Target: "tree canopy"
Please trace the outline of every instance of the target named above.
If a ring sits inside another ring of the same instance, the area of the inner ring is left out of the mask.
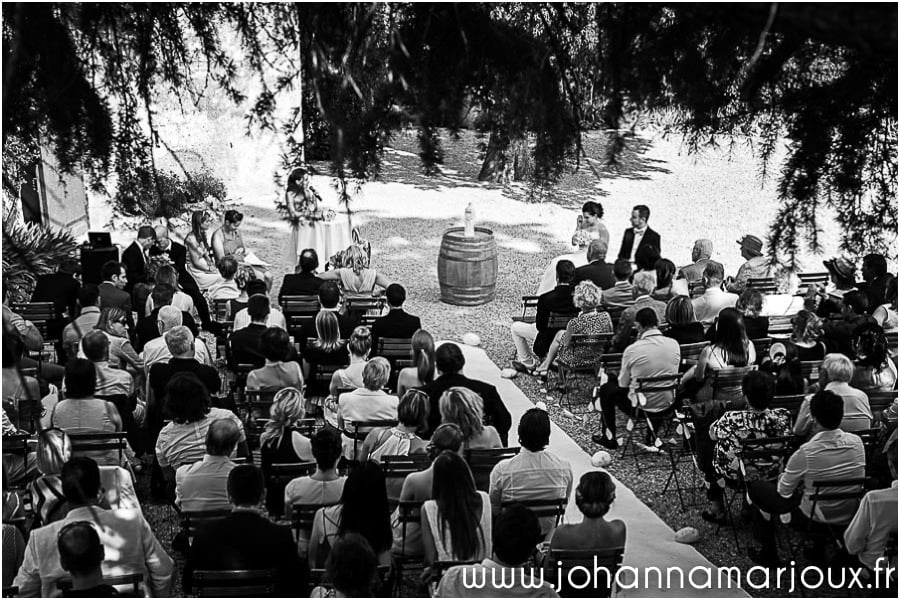
[[[153,152],[164,145],[154,121],[156,101],[166,93],[193,104],[208,93],[224,93],[236,103],[247,101],[248,127],[281,128],[287,143],[286,166],[300,162],[304,149],[319,148],[338,176],[377,177],[383,148],[400,127],[417,127],[424,169],[434,171],[442,161],[438,130],[471,126],[486,136],[486,160],[501,159],[517,143],[531,152],[533,183],[550,186],[563,170],[578,167],[582,131],[606,127],[615,139],[609,159],[612,164],[640,116],[666,110],[671,131],[683,134],[691,149],[743,139],[753,141],[763,175],[776,177],[781,208],[769,234],[771,256],[791,259],[804,242],[817,249],[821,208],[832,209],[843,231],[842,248],[852,254],[885,249],[897,227],[897,6],[892,4],[860,4],[414,3],[120,4],[8,3],[3,5],[4,159],[14,140],[48,140],[64,168],[81,168],[99,185],[111,171],[134,184],[159,187]],[[237,81],[243,71],[256,77],[258,91],[249,99]],[[787,145],[787,157],[777,166],[771,161],[781,143]],[[284,106],[292,107],[286,123],[275,117]]]

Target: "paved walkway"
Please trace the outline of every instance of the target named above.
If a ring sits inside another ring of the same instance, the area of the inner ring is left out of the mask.
[[[624,485],[616,479],[616,498],[608,517],[622,519],[627,524],[628,536],[623,566],[638,569],[638,587],[620,590],[616,597],[747,597],[746,593],[735,584],[719,586],[717,568],[691,546],[674,542],[674,531]],[[466,359],[465,376],[489,382],[497,387],[512,417],[513,427],[510,433],[510,445],[517,445],[515,428],[522,414],[535,405],[513,382],[501,378],[499,369],[481,349],[460,344]],[[583,473],[593,469],[589,455],[557,425],[553,424],[549,449],[571,463],[576,484]],[[574,502],[573,492],[565,517],[566,522],[577,522],[582,518]],[[676,573],[670,577],[671,586],[667,585],[666,576],[668,567],[680,568],[684,575],[684,587]],[[704,587],[708,580],[710,589],[697,589],[690,586],[690,571],[698,567],[693,579]],[[647,574],[643,569],[656,566],[661,572],[661,578],[654,570]],[[621,576],[624,583],[634,582],[633,576],[629,574]]]

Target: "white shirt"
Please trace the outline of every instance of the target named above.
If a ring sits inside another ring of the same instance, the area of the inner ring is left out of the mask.
[[[149,373],[150,368],[153,364],[160,363],[166,363],[173,357],[167,346],[164,335],[147,342],[144,346],[141,357],[144,362],[145,373]],[[195,354],[194,358],[199,362],[206,365],[214,366],[213,361],[205,342],[201,339],[195,337],[194,344]]]
[[[855,554],[862,563],[871,569],[876,568],[879,557],[883,555],[890,532],[897,532],[898,516],[898,482],[894,479],[891,488],[870,491],[865,495],[853,519],[844,534],[844,540],[849,554]]]
[[[843,416],[840,426],[841,430],[851,432],[869,429],[872,425],[873,414],[869,405],[868,396],[860,390],[852,387],[846,382],[831,381],[823,389],[833,392],[841,397],[843,401]],[[796,435],[807,435],[813,424],[810,408],[811,394],[802,401],[793,430]]]
[[[339,413],[345,429],[352,432],[352,426],[348,423],[366,421],[397,420],[399,400],[396,396],[388,394],[382,390],[374,391],[362,388],[354,391],[341,394],[339,398]],[[355,459],[354,452],[354,441],[346,435],[342,435],[343,440],[344,456],[350,459]],[[360,439],[357,446],[361,447],[363,443]]]
[[[276,327],[287,331],[286,320],[283,313],[279,309],[271,308],[267,320],[266,327]],[[251,320],[247,308],[243,308],[235,314],[234,321],[233,330],[236,331],[244,328],[251,324]]]
[[[633,228],[634,236],[633,242],[631,250],[630,261],[634,264],[636,251],[637,250],[647,229],[646,225],[643,229]]]
[[[734,307],[738,299],[738,295],[733,293],[723,291],[717,287],[710,287],[705,290],[704,294],[692,300],[696,320],[705,325],[711,325],[722,309],[728,307]]]
[[[533,452],[523,447],[517,456],[500,461],[490,472],[490,500],[495,513],[499,513],[503,503],[524,500],[552,500],[562,498],[568,499],[572,488],[573,478],[571,466],[569,462],[546,450]],[[555,526],[555,519],[551,517],[541,517],[541,529],[545,533]]]

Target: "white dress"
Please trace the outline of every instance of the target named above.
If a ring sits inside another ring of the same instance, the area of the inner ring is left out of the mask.
[[[556,288],[556,265],[562,260],[570,260],[574,265],[577,268],[588,264],[587,255],[587,248],[579,249],[576,253],[561,255],[553,258],[543,273],[539,287],[536,293],[539,296]]]

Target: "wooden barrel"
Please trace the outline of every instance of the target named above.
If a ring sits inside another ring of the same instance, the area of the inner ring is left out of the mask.
[[[494,299],[498,269],[498,253],[492,230],[476,226],[474,238],[466,238],[462,226],[449,229],[444,233],[438,259],[438,275],[442,300],[450,305],[475,306],[484,304]]]

